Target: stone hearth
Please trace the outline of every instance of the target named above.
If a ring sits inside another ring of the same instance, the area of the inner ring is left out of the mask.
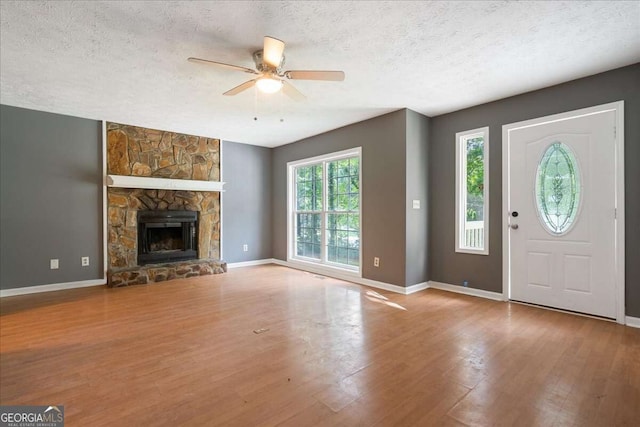
[[[213,260],[193,260],[191,261],[161,264],[155,264],[130,268],[118,269],[110,270],[108,274],[108,283],[109,287],[122,287],[141,284],[146,284],[154,282],[159,282],[181,278],[186,278],[214,274],[220,274],[227,271],[226,263]]]

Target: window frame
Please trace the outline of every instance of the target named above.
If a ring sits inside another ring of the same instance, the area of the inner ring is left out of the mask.
[[[455,253],[461,253],[483,255],[489,255],[489,219],[490,215],[489,190],[489,126],[456,133],[456,139],[455,160],[456,164],[455,171]],[[483,180],[483,248],[479,249],[468,247],[464,244],[466,219],[467,183],[466,171],[467,169],[467,153],[466,146],[469,139],[477,138],[478,137],[483,137],[483,165],[484,169]]]
[[[303,266],[320,270],[327,269],[340,272],[342,274],[361,277],[362,271],[362,192],[362,152],[361,147],[349,149],[304,159],[293,161],[287,163],[287,261],[292,264],[298,263]],[[356,211],[328,211],[328,194],[327,171],[328,163],[354,157],[358,157],[359,163],[358,173],[359,185],[359,200],[357,212],[359,216],[359,262],[357,268],[329,261],[328,256],[326,221],[327,215],[333,213],[356,213]],[[321,213],[320,260],[302,256],[296,255],[296,213],[307,213],[307,211],[297,211],[296,169],[300,167],[312,166],[319,164],[322,168],[322,209],[317,213]]]

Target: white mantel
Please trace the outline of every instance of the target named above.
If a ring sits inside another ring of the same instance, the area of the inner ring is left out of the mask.
[[[218,192],[224,192],[223,186],[226,182],[212,181],[175,179],[118,175],[117,175],[106,175],[106,184],[108,187],[129,188],[168,190],[203,191]]]

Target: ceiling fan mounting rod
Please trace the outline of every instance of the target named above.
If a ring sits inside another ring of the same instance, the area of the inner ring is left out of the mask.
[[[259,72],[272,73],[277,75],[282,76],[282,68],[285,62],[285,57],[283,53],[280,63],[277,67],[274,67],[269,64],[265,63],[263,59],[263,49],[254,52],[253,57],[256,68]]]

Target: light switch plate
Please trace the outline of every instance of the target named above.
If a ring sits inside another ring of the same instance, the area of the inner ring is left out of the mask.
[[[414,200],[413,199],[412,204],[413,209],[420,209],[420,200]]]
[[[50,269],[59,269],[59,259],[50,259]]]

